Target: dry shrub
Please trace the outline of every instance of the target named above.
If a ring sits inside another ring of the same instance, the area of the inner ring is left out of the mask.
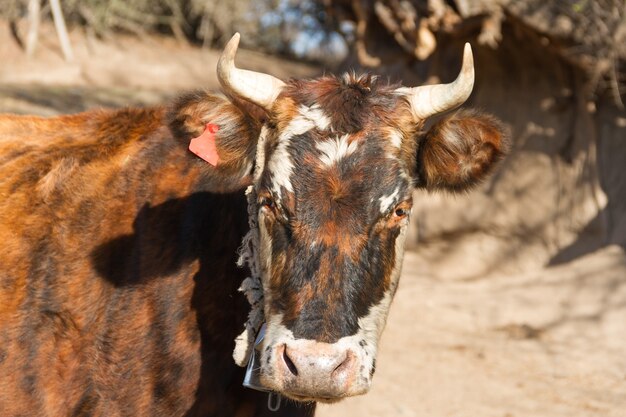
[[[62,0],[62,6],[65,17],[69,24],[84,26],[98,35],[105,37],[112,32],[121,31],[142,35],[149,32],[158,32],[172,34],[178,37],[201,42],[208,45],[221,42],[235,31],[249,32],[255,29],[259,16],[254,13],[256,4],[265,2],[255,2],[251,0],[217,0],[213,1],[199,0]],[[0,13],[0,17],[13,21],[25,17],[28,0],[4,0]],[[43,6],[42,13],[45,17],[49,17],[46,1],[42,0]]]

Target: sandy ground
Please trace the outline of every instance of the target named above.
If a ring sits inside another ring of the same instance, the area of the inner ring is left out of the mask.
[[[555,417],[626,416],[626,255],[620,246],[608,246],[559,266],[535,269],[521,273],[492,272],[488,277],[467,279],[463,271],[480,257],[482,248],[478,246],[454,257],[454,264],[440,267],[432,262],[433,248],[419,246],[406,254],[402,280],[381,345],[373,388],[369,394],[319,408],[319,416],[380,416]],[[95,107],[110,107],[159,102],[183,89],[215,87],[215,52],[193,48],[168,39],[138,40],[120,37],[105,43],[73,33],[77,59],[75,63],[64,63],[50,29],[45,27],[43,42],[34,59],[29,60],[9,37],[6,26],[0,26],[0,111],[49,115]],[[247,68],[267,71],[284,78],[318,74],[321,69],[242,51],[238,59]]]
[[[335,405],[321,407],[321,416],[416,416],[553,417],[626,416],[626,257],[620,247],[608,247],[568,264],[521,275],[495,275],[486,280],[463,281],[450,277],[443,279],[423,271],[429,269],[418,252],[407,252],[401,283],[383,337],[373,389],[366,396],[349,399]]]

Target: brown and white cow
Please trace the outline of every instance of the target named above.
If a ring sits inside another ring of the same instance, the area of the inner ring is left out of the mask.
[[[483,179],[505,152],[503,129],[492,117],[462,110],[438,121],[426,133],[421,130],[428,118],[461,105],[473,90],[472,51],[466,46],[461,74],[452,84],[410,88],[388,85],[371,76],[347,75],[283,82],[268,75],[237,69],[234,64],[238,34],[228,44],[218,64],[218,76],[229,98],[207,93],[189,93],[167,107],[97,111],[48,119],[9,115],[0,117],[0,410],[2,416],[246,416],[266,414],[265,396],[240,386],[243,372],[231,359],[233,341],[242,328],[250,307],[237,290],[247,273],[235,266],[237,249],[249,226],[244,188],[253,184],[257,198],[261,276],[267,332],[261,348],[261,381],[266,387],[297,401],[283,404],[282,415],[312,415],[315,401],[329,402],[368,391],[374,373],[377,345],[399,277],[413,189],[464,191]],[[212,165],[188,152],[189,140],[203,135],[208,124],[216,126]]]

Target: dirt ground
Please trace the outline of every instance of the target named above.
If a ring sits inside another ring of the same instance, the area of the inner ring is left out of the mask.
[[[495,275],[483,280],[467,281],[438,277],[430,272],[418,253],[407,252],[400,289],[394,302],[383,338],[373,389],[367,396],[347,400],[339,404],[322,408],[322,416],[483,416],[488,417],[554,416],[573,417],[605,416],[624,417],[626,413],[626,259],[620,247],[609,247],[563,266],[517,275]]]
[[[490,246],[495,241],[477,239],[474,244],[457,245],[454,240],[415,246],[406,254],[402,279],[382,341],[372,391],[366,395],[319,407],[319,416],[378,416],[557,417],[626,416],[626,256],[621,246],[607,245],[557,266],[541,267],[530,261],[530,268],[497,268],[482,276],[468,277],[467,270],[479,270],[486,254],[495,253]],[[215,70],[216,52],[194,48],[169,39],[136,39],[120,37],[104,42],[74,32],[72,36],[77,58],[75,63],[63,63],[53,32],[46,28],[41,46],[32,60],[27,59],[9,35],[8,26],[0,23],[0,111],[50,115],[97,107],[111,107],[160,102],[184,89],[216,87]],[[308,76],[320,73],[321,69],[242,51],[237,62],[249,69],[262,70],[283,78]],[[446,265],[435,261],[446,252]],[[510,263],[521,263],[512,253]]]

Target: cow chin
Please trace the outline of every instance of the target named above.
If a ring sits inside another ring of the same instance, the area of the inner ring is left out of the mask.
[[[303,402],[314,401],[329,403],[336,402],[346,397],[364,394],[369,390],[374,370],[377,340],[367,340],[361,331],[353,336],[344,337],[333,343],[325,343],[307,339],[295,339],[292,332],[280,324],[280,316],[275,320],[268,321],[268,327],[262,350],[261,363],[261,381],[264,386],[294,400]]]

